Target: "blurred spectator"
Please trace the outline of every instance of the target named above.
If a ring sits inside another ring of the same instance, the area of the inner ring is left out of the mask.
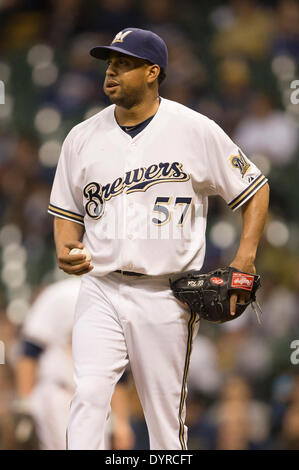
[[[263,313],[262,316],[262,324],[263,334],[272,339],[273,340],[280,338],[288,337],[294,333],[298,327],[298,300],[296,294],[287,287],[279,284],[279,281],[272,276],[269,280],[266,276],[263,282],[263,289],[261,292],[261,301]]]
[[[229,321],[225,326],[223,325],[221,329],[221,334],[217,335],[214,341],[216,345],[219,361],[219,365],[220,369],[225,376],[231,371],[236,369],[239,352],[250,334],[250,328],[244,320],[239,324],[239,328],[233,327],[233,323],[239,322],[239,318],[231,322],[231,328]]]
[[[0,215],[5,222],[14,222],[21,226],[24,226],[24,214],[23,209],[34,182],[36,182],[40,176],[39,172],[40,168],[37,155],[37,144],[34,137],[25,135],[20,135],[16,141],[14,146],[10,148],[11,153],[2,167],[0,177],[0,194],[2,194],[0,206]]]
[[[264,384],[269,378],[273,364],[273,360],[271,348],[271,344],[265,341],[265,338],[261,336],[261,327],[256,321],[256,329],[254,334],[252,330],[244,340],[243,340],[238,349],[236,358],[235,371],[240,373],[249,380],[252,384],[261,388],[261,384]],[[251,315],[254,315],[253,311]]]
[[[271,398],[271,415],[272,413],[271,422],[271,434],[273,439],[276,440],[280,437],[282,426],[282,422],[287,409],[294,384],[294,377],[290,373],[282,371],[282,373],[275,378],[272,383]]]
[[[188,450],[206,450],[214,448],[215,434],[214,428],[213,426],[206,417],[206,412],[207,400],[199,393],[191,389],[188,393],[186,415],[186,425],[188,428]]]
[[[281,0],[278,5],[277,10],[277,22],[274,36],[272,40],[271,49],[273,56],[282,55],[289,55],[294,57],[294,59],[298,60],[299,54],[299,3],[295,0]]]
[[[219,364],[217,351],[214,343],[208,338],[198,333],[192,345],[192,353],[190,361],[188,381],[188,388],[194,392],[200,393],[202,395],[211,397],[215,397],[219,389],[222,382],[222,375],[219,369]]]
[[[66,38],[79,31],[80,19],[82,11],[82,0],[65,0],[61,1],[57,0],[50,0],[50,11],[47,20],[48,21],[46,38],[52,45],[57,46],[62,45]]]
[[[88,53],[92,46],[92,42],[91,38],[83,36],[78,36],[71,45],[68,56],[66,65],[62,70],[58,81],[53,88],[49,98],[63,114],[65,118],[73,117],[77,115],[81,116],[84,111],[89,104],[95,105],[99,99],[104,97],[99,85],[100,81],[99,72],[95,73],[94,66],[94,62]]]
[[[222,7],[212,13],[212,21],[218,30],[212,42],[212,50],[216,55],[223,56],[234,54],[257,60],[262,59],[267,54],[273,28],[273,15],[271,11],[264,9],[256,0],[231,0],[228,7]]]
[[[283,420],[282,428],[281,439],[279,447],[284,450],[299,450],[299,404],[297,403],[291,405],[287,410]]]
[[[252,93],[251,74],[249,64],[243,59],[231,57],[227,57],[219,63],[217,70],[217,74],[218,90],[217,97],[222,110],[223,116],[221,123],[225,131],[231,136],[239,121],[246,115],[247,106],[250,101]]]
[[[33,304],[21,332],[19,352],[15,366],[16,391],[12,408],[16,423],[15,431],[16,435],[27,424],[28,432],[20,443],[26,446],[34,440],[40,449],[53,450],[64,450],[66,443],[65,439],[70,403],[75,391],[73,376],[71,338],[73,320],[76,301],[80,287],[80,279],[74,276],[45,287],[39,294]],[[121,449],[131,449],[134,443],[134,436],[130,426],[129,403],[126,381],[127,374],[123,374],[121,381],[116,385],[112,401],[112,417],[106,430],[108,448]]]
[[[262,402],[255,400],[252,396],[250,385],[245,379],[240,376],[232,376],[226,382],[222,390],[220,401],[209,410],[209,419],[214,423],[216,431],[215,438],[215,448],[221,450],[244,450],[265,448],[269,439],[270,411],[267,405]]]
[[[274,403],[273,410],[274,414],[276,427],[275,431],[277,436],[276,444],[276,448],[284,450],[298,450],[299,446],[299,375],[281,375],[279,384],[281,385],[284,378],[284,385],[285,383],[283,397],[275,395],[276,401]],[[278,407],[279,403],[281,407]],[[277,393],[277,386],[276,391]]]
[[[14,425],[12,416],[9,411],[11,403],[11,397],[13,393],[13,382],[11,377],[11,373],[8,368],[8,367],[1,365],[0,372],[0,438],[0,450],[10,450],[15,448],[15,442]]]
[[[134,450],[149,450],[149,437],[146,423],[144,417],[143,411],[133,379],[132,374],[128,381],[128,393],[130,397],[130,407],[131,423],[135,436],[135,441]]]
[[[0,48],[8,53],[12,50],[21,49],[28,47],[42,36],[46,26],[46,13],[47,3],[37,1],[17,0],[8,1],[1,2],[0,29]]]
[[[0,211],[2,222],[13,222],[20,226],[23,226],[23,220],[22,207],[26,197],[26,182],[20,170],[16,167],[10,165],[1,169],[0,186],[1,202]]]
[[[249,105],[248,113],[239,123],[235,131],[234,139],[248,155],[250,158],[257,154],[265,155],[275,166],[282,166],[289,163],[294,156],[298,145],[298,130],[295,123],[291,117],[284,112],[273,107],[270,97],[265,93],[256,93],[251,99]]]
[[[30,184],[37,178],[39,177],[40,166],[39,163],[37,149],[37,144],[36,139],[34,135],[24,135],[26,134],[20,136],[16,143],[15,149],[12,155],[12,162],[15,166],[19,168],[22,174]]]
[[[163,87],[163,96],[169,99],[175,100],[190,107],[194,107],[198,94],[206,84],[207,78],[207,71],[199,59],[195,51],[194,45],[186,35],[169,27],[164,30],[159,30],[159,34],[162,34],[166,41],[168,46],[169,65],[167,71],[167,79]]]
[[[3,450],[15,448],[16,442],[15,438],[13,417],[10,412],[14,389],[14,382],[13,373],[11,365],[15,340],[16,340],[17,330],[15,326],[9,321],[2,311],[0,311],[0,339],[3,343],[5,347],[5,351],[4,364],[0,363],[0,449]]]
[[[82,20],[86,30],[103,33],[103,32],[107,34],[107,39],[111,41],[113,36],[126,27],[140,27],[139,15],[136,0],[93,0],[86,3],[85,10]]]
[[[142,12],[144,16],[146,25],[149,29],[159,25],[173,24],[176,19],[177,15],[177,2],[174,0],[142,0]]]
[[[15,300],[26,303],[34,285],[38,288],[46,280],[52,281],[58,274],[54,267],[55,254],[51,221],[45,211],[58,156],[51,146],[44,159],[43,144],[53,141],[58,148],[70,128],[108,104],[101,85],[106,66],[88,56],[93,45],[109,42],[125,26],[152,28],[165,39],[169,50],[169,65],[166,79],[161,88],[161,96],[178,101],[215,120],[242,147],[249,157],[263,158],[268,168],[271,191],[269,223],[279,218],[287,235],[281,243],[279,229],[271,241],[267,225],[257,261],[257,270],[262,274],[262,288],[257,294],[263,310],[261,327],[250,308],[238,319],[221,326],[201,322],[200,331],[194,342],[190,365],[187,425],[189,426],[189,449],[236,448],[298,448],[298,380],[290,363],[290,340],[295,339],[299,324],[298,301],[299,272],[298,255],[298,130],[289,116],[289,102],[284,99],[289,91],[289,79],[296,79],[299,53],[299,3],[295,0],[262,1],[238,0],[208,3],[189,0],[182,2],[174,0],[65,0],[1,0],[0,5],[0,79],[5,82],[6,104],[0,106],[0,302],[7,305],[7,316],[19,326],[25,314],[12,306]],[[9,359],[6,364],[0,366],[0,449],[17,448],[12,417],[8,411],[15,388]],[[136,391],[132,383],[131,397],[132,421],[136,435],[135,449],[148,449],[148,433]],[[235,245],[224,248],[208,239],[204,273],[229,261]],[[228,221],[241,214],[231,214],[219,198],[209,198],[210,228],[218,221]],[[12,345],[19,333],[2,312],[0,316],[0,339]],[[18,271],[5,276],[12,250],[22,254]],[[250,387],[255,395],[272,404],[272,426],[269,432],[268,407],[250,396]],[[39,115],[45,108],[54,111],[57,127],[50,130],[52,123],[48,113]],[[226,377],[240,373],[246,378],[229,381],[221,392]],[[287,68],[284,61],[268,63],[270,58],[288,54]],[[23,268],[25,277],[18,287],[13,287],[15,279]],[[43,70],[44,64],[50,64],[41,80],[36,80],[37,71]],[[285,108],[277,109],[280,101]],[[260,436],[255,430],[260,426]],[[231,396],[232,389],[237,395]]]
[[[26,200],[24,207],[24,242],[28,249],[34,251],[39,244],[39,240],[43,243],[47,238],[47,236],[52,234],[52,225],[47,213],[48,202],[50,195],[50,189],[48,185],[41,183],[34,186],[31,191]],[[31,238],[35,241],[31,244]]]

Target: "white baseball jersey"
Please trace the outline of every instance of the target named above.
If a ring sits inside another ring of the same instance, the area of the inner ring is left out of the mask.
[[[72,328],[76,303],[79,291],[80,283],[80,279],[75,277],[69,279],[57,282],[45,288],[33,304],[23,327],[23,337],[27,340],[41,346],[45,350],[40,358],[38,373],[38,381],[44,381],[63,384],[71,390],[74,386],[73,379],[73,372],[71,352],[71,344]]]
[[[91,118],[74,127],[65,140],[58,165],[51,195],[49,210],[51,214],[85,225],[84,243],[91,253],[94,269],[90,275],[101,276],[119,269],[133,271],[151,275],[160,275],[192,269],[201,269],[205,253],[205,234],[209,195],[221,195],[232,210],[236,210],[268,181],[258,169],[216,123],[204,116],[178,103],[162,98],[158,111],[146,128],[133,138],[124,132],[117,123],[114,115],[115,105],[111,105]]]
[[[73,376],[73,369],[71,349],[71,339],[75,308],[80,286],[80,278],[74,277],[69,279],[57,282],[45,288],[38,296],[32,306],[23,326],[23,337],[27,340],[41,346],[44,350],[39,359],[36,382],[30,398],[31,406],[37,429],[40,449],[49,450],[60,450],[65,449],[65,438],[70,404],[75,387]]]

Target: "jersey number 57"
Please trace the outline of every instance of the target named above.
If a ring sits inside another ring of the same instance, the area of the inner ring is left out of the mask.
[[[152,222],[156,225],[160,226],[170,222],[172,216],[172,212],[169,207],[172,201],[172,197],[157,197],[154,205],[153,212],[156,212],[160,213],[160,218],[156,217],[152,218]],[[177,225],[183,225],[192,203],[192,197],[176,197],[174,202],[173,209],[174,209],[178,206],[182,206],[183,208],[178,221],[177,220]]]

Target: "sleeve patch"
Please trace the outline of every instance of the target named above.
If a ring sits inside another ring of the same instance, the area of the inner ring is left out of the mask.
[[[230,158],[230,162],[233,168],[235,168],[239,169],[243,179],[244,176],[250,168],[250,165],[244,154],[242,153],[240,149],[238,149],[238,155],[232,155]]]

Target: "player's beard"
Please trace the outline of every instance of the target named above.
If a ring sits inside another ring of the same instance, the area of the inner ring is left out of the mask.
[[[116,93],[106,94],[112,103],[116,105],[126,109],[130,109],[140,103],[144,100],[145,92],[145,87],[138,87],[140,88],[128,89],[118,89]]]

